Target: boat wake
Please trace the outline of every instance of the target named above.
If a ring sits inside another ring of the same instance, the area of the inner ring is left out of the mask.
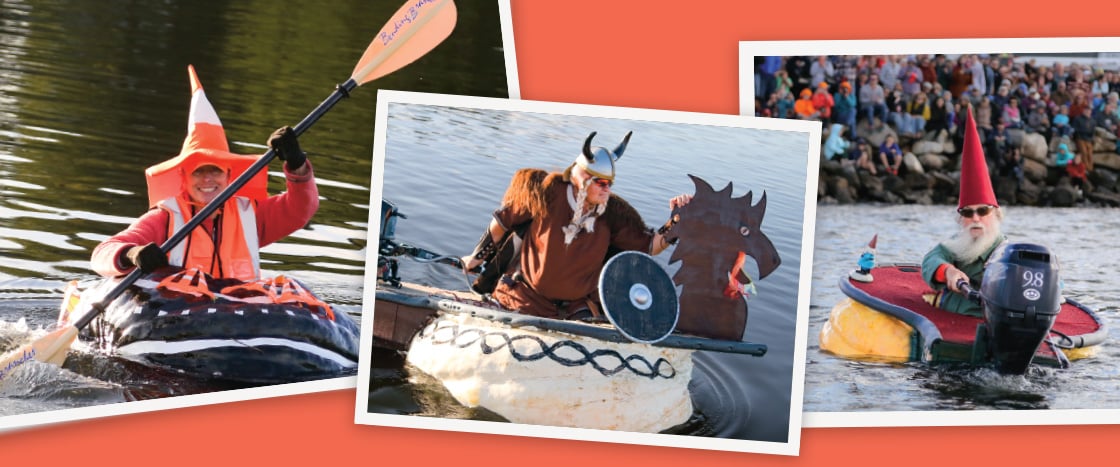
[[[918,378],[924,378],[927,382],[923,385],[940,396],[936,404],[938,410],[983,409],[1049,409],[1051,401],[1048,395],[1059,389],[1061,372],[1057,369],[1032,365],[1025,375],[1009,375],[1001,374],[992,366],[977,367],[972,365],[954,364],[937,366],[927,370],[919,371]]]

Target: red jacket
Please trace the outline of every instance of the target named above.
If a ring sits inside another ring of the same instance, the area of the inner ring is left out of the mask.
[[[1067,174],[1072,178],[1086,179],[1086,167],[1084,163],[1076,163],[1072,161],[1067,164],[1066,168]]]
[[[832,96],[826,92],[819,92],[814,94],[811,100],[815,108],[820,111],[822,118],[829,118],[831,115],[831,110],[834,105],[834,100]]]
[[[259,246],[263,247],[289,235],[305,225],[318,209],[319,200],[317,186],[308,160],[308,173],[299,177],[285,170],[287,191],[260,201],[255,209]],[[168,239],[169,213],[157,208],[148,211],[126,229],[104,241],[94,249],[91,259],[92,270],[105,277],[116,277],[129,273],[132,268],[123,268],[119,261],[126,248],[149,243],[161,244]],[[205,219],[198,228],[210,230],[212,226],[212,219]]]

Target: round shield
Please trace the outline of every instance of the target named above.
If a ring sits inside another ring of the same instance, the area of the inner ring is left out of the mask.
[[[675,329],[679,315],[679,304],[675,286],[667,272],[649,255],[634,251],[627,251],[616,255],[607,262],[600,275],[599,282],[600,298],[607,318],[623,335],[636,342],[655,343],[665,338]]]

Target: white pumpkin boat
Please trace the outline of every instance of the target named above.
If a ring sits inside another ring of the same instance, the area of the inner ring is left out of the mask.
[[[684,319],[673,280],[650,256],[636,252],[618,253],[606,264],[599,282],[608,321],[589,322],[549,319],[506,311],[473,293],[440,289],[403,282],[396,276],[398,255],[461,267],[458,260],[392,241],[397,213],[393,204],[383,202],[378,284],[375,301],[373,342],[377,347],[407,352],[406,361],[418,370],[438,380],[459,403],[467,407],[482,407],[515,423],[639,432],[662,432],[688,422],[694,411],[689,388],[693,370],[692,354],[698,350],[746,354],[761,358],[768,348],[763,344],[679,334],[678,318]],[[746,301],[738,294],[728,301],[738,306],[745,323]],[[767,275],[779,263],[775,254],[766,265],[760,275]]]

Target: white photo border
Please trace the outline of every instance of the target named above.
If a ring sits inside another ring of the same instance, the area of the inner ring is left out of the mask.
[[[807,170],[804,191],[801,264],[798,285],[788,431],[786,443],[641,433],[438,418],[420,416],[368,413],[368,401],[376,280],[369,272],[377,270],[377,249],[367,248],[367,280],[364,289],[360,352],[355,422],[361,424],[507,435],[676,447],[786,455],[797,455],[800,447],[801,420],[798,416],[802,409],[805,359],[809,311],[808,306],[816,207],[815,198],[819,158],[809,156],[819,154],[822,127],[818,122],[801,122],[789,120],[746,118],[740,116],[505,99],[380,90],[378,95],[374,137],[373,170],[370,207],[379,205],[382,196],[387,122],[390,104],[412,104],[609,118],[662,122],[699,124],[808,133]],[[380,234],[379,215],[371,207],[369,225],[370,238]]]

